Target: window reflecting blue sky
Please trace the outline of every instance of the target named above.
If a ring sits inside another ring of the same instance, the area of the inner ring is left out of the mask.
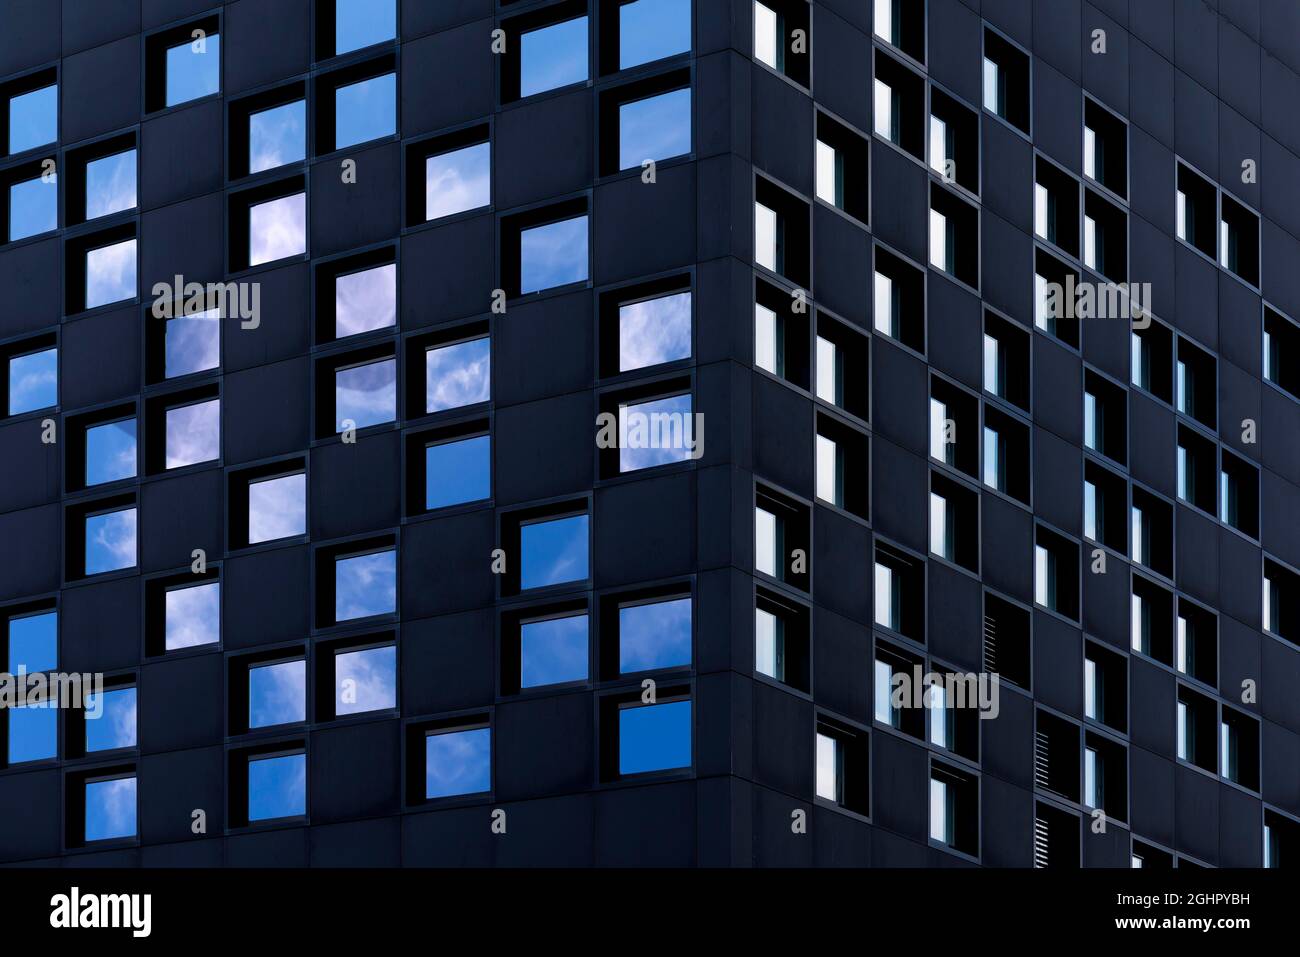
[[[85,818],[84,835],[87,842],[92,841],[135,836],[136,830],[137,789],[135,776],[106,781],[88,782],[85,786]]]
[[[306,529],[306,479],[305,472],[251,482],[249,486],[249,544],[304,534]]]
[[[165,594],[165,646],[168,651],[214,643],[220,639],[220,583],[215,581],[187,587],[170,589]]]
[[[136,179],[137,152],[132,149],[88,162],[86,166],[85,216],[87,220],[134,208],[137,202]]]
[[[336,431],[342,432],[348,419],[358,429],[377,424],[393,421],[396,417],[396,360],[390,358],[337,370],[335,395],[336,411]]]
[[[304,721],[306,717],[306,662],[300,659],[249,668],[249,729],[254,729]]]
[[[690,597],[623,607],[619,609],[620,672],[625,673],[689,665],[691,660],[692,640],[692,605]]]
[[[491,732],[489,728],[431,734],[426,737],[426,798],[436,798],[489,791],[491,787],[490,767],[491,761]]]
[[[644,301],[621,305],[619,320],[620,350],[620,371],[628,371],[653,365],[690,357],[692,325],[691,305],[692,297],[691,292],[683,292]]]
[[[172,469],[217,459],[220,455],[220,399],[212,399],[207,401],[166,409],[166,469]]]
[[[9,361],[9,381],[8,414],[13,415],[57,405],[58,400],[57,379],[57,349],[51,348],[46,350],[13,357]]]
[[[426,446],[426,508],[430,510],[488,498],[491,494],[491,459],[490,436],[485,435]]]
[[[396,0],[336,0],[335,30],[336,35],[335,54],[341,54],[396,38]]]
[[[85,521],[85,573],[90,575],[132,567],[136,564],[136,533],[137,517],[135,508],[131,507],[97,515],[88,516]]]
[[[9,153],[14,154],[57,141],[58,135],[58,85],[51,85],[12,97],[9,102]]]
[[[376,329],[390,327],[396,324],[396,288],[397,270],[395,262],[338,276],[335,281],[335,337],[341,338]]]
[[[520,529],[521,545],[521,588],[526,589],[542,587],[565,582],[583,580],[588,577],[588,516],[584,514],[564,518],[524,524]]]
[[[9,725],[8,760],[10,764],[53,758],[57,752],[57,709],[42,707],[18,707],[7,710]]]
[[[306,754],[294,754],[274,757],[250,759],[248,769],[248,817],[250,822],[306,815]]]
[[[431,413],[490,400],[490,338],[486,337],[430,349],[426,353],[426,412]]]
[[[661,160],[689,153],[691,149],[691,95],[689,89],[682,89],[622,104],[619,110],[620,169],[640,168],[645,160]]]
[[[102,305],[136,297],[137,274],[136,239],[128,240],[90,250],[86,253],[86,308],[90,309]]]
[[[218,92],[220,88],[220,35],[213,33],[203,38],[202,43],[191,41],[169,48],[166,53],[166,106],[170,107]],[[201,52],[196,51],[195,46],[201,46]]]
[[[386,646],[336,654],[335,660],[335,715],[340,716],[396,707],[396,646]]]
[[[691,701],[677,701],[662,704],[628,707],[619,710],[619,773],[623,775],[690,766],[691,761]]]
[[[338,559],[335,564],[335,621],[341,621],[396,612],[396,550],[387,550],[381,552]]]
[[[524,97],[586,80],[588,76],[588,18],[584,16],[524,33],[520,39],[520,95]]]
[[[9,619],[9,658],[6,669],[13,674],[21,668],[30,673],[55,670],[57,666],[57,613],[53,611]]]
[[[692,399],[690,393],[641,403],[620,406],[620,434],[627,434],[626,445],[620,449],[620,471],[625,472],[688,460],[691,454],[688,444],[693,438],[694,420],[691,415]],[[636,444],[643,447],[628,447]]]
[[[521,688],[527,688],[587,679],[588,674],[588,615],[582,614],[534,622],[524,622],[520,628]]]
[[[426,161],[426,221],[489,205],[491,201],[491,145],[485,142],[446,153],[428,157]]]
[[[304,253],[306,249],[306,216],[305,193],[298,193],[251,206],[249,213],[249,264],[253,266]]]
[[[521,293],[528,293],[588,279],[588,218],[584,215],[523,230],[520,236],[521,268]]]
[[[212,309],[199,313],[166,320],[165,335],[165,375],[169,378],[185,375],[217,367],[220,362],[220,309]]]
[[[128,418],[117,421],[88,427],[85,434],[86,448],[86,462],[85,485],[90,486],[135,477],[137,469],[137,451],[136,418]]]
[[[57,182],[45,182],[39,177],[12,184],[9,189],[9,241],[15,241],[49,231],[57,229]]]
[[[335,150],[394,134],[396,130],[396,74],[391,73],[336,88]]]
[[[691,50],[691,0],[636,0],[619,8],[620,70]]]
[[[253,113],[249,117],[249,174],[255,173],[303,160],[306,154],[306,135],[305,100],[300,100]]]
[[[86,695],[85,742],[86,751],[90,752],[132,747],[136,745],[137,711],[137,690],[133,687],[105,691],[100,695],[90,694]],[[97,718],[90,713],[101,706],[99,700],[102,696],[102,710]]]

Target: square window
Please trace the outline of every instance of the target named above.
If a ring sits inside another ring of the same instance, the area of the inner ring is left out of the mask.
[[[248,545],[306,534],[306,474],[300,473],[255,480],[248,483],[248,532],[247,541]]]
[[[132,478],[137,474],[137,444],[136,419],[132,417],[88,427],[85,432],[85,472],[84,485],[91,486]]]
[[[394,39],[397,35],[397,0],[334,0],[334,54],[339,55]]]
[[[692,355],[692,292],[686,291],[619,303],[618,308],[617,340],[619,349],[617,372],[624,372],[688,358]]]
[[[131,149],[108,156],[88,161],[85,167],[85,221],[134,208],[137,204],[137,150]]]
[[[340,651],[334,657],[334,714],[340,716],[396,708],[396,645],[385,646],[358,650]]]
[[[306,812],[306,754],[299,753],[288,755],[252,758],[248,762],[248,821],[253,822],[303,816]]]
[[[248,726],[250,730],[302,722],[306,720],[306,660],[300,659],[252,665],[248,668],[248,695],[249,699]]]
[[[641,168],[646,161],[659,161],[690,153],[692,148],[691,128],[692,124],[691,91],[689,87],[622,103],[619,108],[619,170]]]
[[[84,837],[86,842],[134,837],[136,833],[137,799],[137,783],[135,775],[97,781],[87,780],[84,787],[85,806]]]
[[[860,134],[819,111],[816,116],[815,165],[815,191],[818,198],[865,223],[869,217],[869,188],[868,143]]]
[[[562,518],[544,519],[524,524],[519,528],[520,544],[520,588],[525,590],[585,580],[589,577],[588,560],[589,518],[586,513]]]
[[[491,142],[482,142],[425,158],[424,217],[427,221],[491,205]]]
[[[526,294],[586,280],[588,276],[588,217],[584,215],[520,230],[519,236],[520,250],[520,293]]]
[[[396,419],[396,359],[390,358],[342,368],[335,370],[335,431],[340,432],[391,422]]]
[[[687,394],[635,403],[620,403],[619,408],[619,472],[624,473],[666,464],[691,460],[699,437],[695,435],[695,420],[692,414],[692,396]]]
[[[166,320],[164,335],[164,374],[168,379],[216,368],[220,365],[220,309],[211,309],[196,314],[179,316]]]
[[[88,693],[85,702],[85,752],[91,752],[136,747],[137,738],[137,689],[132,687],[107,689],[100,694]]]
[[[8,107],[9,153],[16,154],[54,142],[58,139],[58,85],[52,84],[9,97]]]
[[[522,621],[519,627],[520,655],[520,669],[519,684],[522,689],[587,680],[589,671],[589,615],[584,614],[568,614]]]
[[[300,192],[254,204],[248,208],[248,264],[252,266],[302,254],[306,251],[306,193]]]
[[[618,710],[618,772],[620,776],[689,767],[692,761],[691,740],[691,700],[681,700],[650,705],[628,704]]]
[[[426,735],[424,748],[425,768],[424,796],[426,800],[486,792],[491,790],[491,728],[475,728],[467,730],[440,731]]]
[[[8,764],[12,765],[57,757],[57,721],[58,711],[47,702],[22,704],[5,709],[5,715],[8,720]]]
[[[128,299],[134,299],[137,294],[137,266],[136,239],[127,240],[87,250],[85,256],[85,308],[90,309],[103,305]]]
[[[248,173],[253,174],[304,160],[306,155],[306,101],[301,99],[251,113],[248,118]]]
[[[524,97],[588,80],[588,18],[583,16],[525,32],[519,37],[519,96]]]
[[[431,510],[491,498],[491,440],[489,434],[470,437],[430,443],[425,448],[425,510]]]
[[[335,89],[335,140],[332,148],[336,150],[392,135],[396,132],[396,73],[390,73],[340,86]]]
[[[165,106],[170,107],[219,92],[220,88],[220,34],[212,34],[170,47],[166,51],[166,91]]]
[[[11,675],[23,669],[29,673],[52,671],[57,668],[57,612],[50,611],[11,617],[8,621],[8,661],[0,663],[6,665],[6,669]]]
[[[166,469],[172,469],[218,459],[220,455],[220,399],[214,399],[166,409]]]
[[[633,0],[629,2],[615,1],[616,13],[618,61],[615,69],[623,70],[689,51],[692,47],[692,0]],[[602,25],[613,19],[608,6],[602,9]],[[607,66],[605,72],[612,72]]]
[[[85,521],[85,575],[91,575],[114,571],[135,566],[137,549],[137,512],[135,506],[86,516]]]
[[[167,652],[216,643],[220,640],[221,628],[221,587],[218,580],[201,584],[168,588],[164,593],[165,639],[164,647]]]
[[[465,341],[428,348],[425,354],[425,412],[429,414],[489,401],[490,397],[490,338],[486,336]]]
[[[8,402],[7,413],[11,416],[58,405],[58,353],[56,347],[12,356],[8,359]]]
[[[688,597],[622,605],[618,608],[619,674],[689,666],[692,658],[692,600]]]
[[[58,228],[57,184],[55,180],[45,181],[41,176],[11,184],[8,189],[8,240],[12,242],[53,230]]]
[[[340,557],[335,562],[335,599],[334,618],[335,622],[396,613],[397,552],[390,549],[362,555]]]

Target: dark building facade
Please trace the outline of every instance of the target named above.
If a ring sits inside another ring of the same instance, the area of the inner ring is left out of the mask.
[[[1300,857],[1300,129],[1300,4],[1267,0],[0,0],[0,381],[0,670],[104,675],[88,709],[0,701],[0,863],[100,866],[1277,866]]]

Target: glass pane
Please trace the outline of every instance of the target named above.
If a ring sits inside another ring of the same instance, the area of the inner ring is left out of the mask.
[[[755,309],[755,365],[773,374],[779,375],[778,319],[772,310],[757,303]]]
[[[525,33],[520,39],[520,95],[524,97],[586,80],[588,76],[588,18],[584,16]]]
[[[619,773],[623,775],[690,766],[691,760],[691,701],[679,701],[663,704],[623,708],[619,713]]]
[[[950,267],[947,258],[947,226],[946,217],[936,210],[930,209],[930,260],[931,264],[946,271]]]
[[[521,269],[521,292],[525,294],[570,283],[584,281],[588,278],[588,218],[584,215],[577,217],[523,230],[520,235]]]
[[[930,741],[937,746],[945,748],[950,748],[947,732],[947,698],[946,689],[941,683],[928,687],[927,704],[930,710]]]
[[[875,79],[873,84],[874,98],[874,129],[877,134],[892,141],[893,121],[893,96],[892,89],[885,83],[879,79]]]
[[[306,154],[306,105],[304,99],[253,113],[249,116],[249,174],[255,173],[303,160]]]
[[[306,664],[303,659],[253,667],[249,669],[249,729],[254,729],[304,721],[306,716]]]
[[[9,654],[7,669],[11,674],[21,670],[31,673],[56,670],[57,666],[57,612],[49,612],[10,619],[8,624]]]
[[[211,34],[203,38],[186,42],[168,49],[166,53],[166,106],[170,107],[218,92],[220,88],[220,35]]]
[[[944,558],[951,558],[948,554],[946,529],[947,519],[947,502],[942,496],[931,492],[930,501],[930,548],[931,552]]]
[[[770,8],[756,0],[754,4],[754,57],[771,68],[778,69],[778,23],[776,13]]]
[[[336,0],[335,35],[335,54],[342,54],[395,38],[397,34],[397,19],[396,0]]]
[[[489,205],[491,201],[491,144],[486,142],[426,158],[425,209],[426,221]]]
[[[305,193],[298,193],[251,206],[249,213],[249,264],[253,266],[304,253],[306,249],[306,218]]]
[[[9,227],[8,240],[15,241],[56,229],[58,225],[57,206],[58,187],[54,181],[46,182],[38,177],[13,184],[9,189]]]
[[[893,597],[893,583],[894,573],[892,569],[885,565],[876,562],[874,568],[874,619],[876,623],[897,630]]]
[[[627,371],[690,357],[692,353],[691,336],[692,329],[691,292],[684,292],[620,306],[619,317],[620,371]]]
[[[335,407],[336,431],[341,432],[351,426],[358,429],[372,425],[390,422],[396,418],[396,362],[394,358],[336,370]]]
[[[619,624],[620,672],[625,673],[689,665],[691,661],[692,609],[690,597],[619,608]]]
[[[944,782],[931,777],[930,786],[930,830],[929,835],[931,839],[947,843],[947,786]]]
[[[541,621],[524,623],[521,627],[520,642],[521,669],[520,682],[523,688],[585,680],[588,675],[588,615],[583,614]]]
[[[930,118],[930,164],[933,169],[943,175],[947,175],[948,148],[947,143],[947,124],[940,118],[932,114]]]
[[[396,132],[396,74],[391,73],[339,87],[335,91],[335,149],[342,149],[349,146],[392,135]]]
[[[986,57],[983,61],[983,91],[984,107],[994,113],[999,113],[998,94],[998,66],[991,60]]]
[[[51,85],[12,97],[9,101],[9,153],[14,154],[57,141],[58,136],[58,85]]]
[[[876,720],[888,725],[894,725],[894,710],[892,704],[892,668],[888,663],[877,659],[874,663],[874,697],[875,701],[874,714]]]
[[[755,620],[755,670],[760,673],[780,680],[783,676],[778,663],[782,657],[780,646],[780,623],[775,615],[763,609],[756,609]]]
[[[220,638],[220,582],[210,582],[205,584],[168,590],[165,594],[165,646],[167,651],[216,643]]]
[[[691,50],[691,0],[634,0],[619,7],[620,70]]]
[[[490,338],[481,338],[430,349],[426,352],[426,413],[432,413],[490,400]]]
[[[774,514],[760,507],[756,507],[755,512],[755,566],[757,570],[773,577],[777,577],[776,571],[777,565],[777,520]]]
[[[818,733],[816,737],[816,796],[833,801],[838,799],[837,763],[836,754],[838,743],[834,738]]]
[[[137,709],[137,690],[133,687],[106,691],[98,695],[91,693],[86,695],[85,734],[85,750],[89,752],[134,747],[136,743]]]
[[[166,468],[171,469],[217,459],[220,455],[220,399],[214,399],[166,410]]]
[[[248,767],[248,817],[250,822],[300,816],[306,814],[306,754],[295,754],[250,760]]]
[[[488,791],[491,787],[490,763],[491,753],[491,731],[487,728],[432,734],[426,738],[426,771],[425,796],[429,799]]]
[[[86,517],[85,536],[85,573],[90,575],[132,567],[136,564],[136,508],[128,508]]]
[[[646,160],[660,160],[691,153],[691,90],[687,88],[623,104],[619,108],[620,169],[641,167]]]
[[[335,566],[335,621],[341,621],[396,612],[396,550],[388,550],[371,554],[337,559]]]
[[[136,173],[137,151],[133,149],[88,162],[86,166],[85,216],[87,220],[134,208],[137,202]]]
[[[87,842],[135,836],[136,830],[136,802],[137,787],[135,776],[106,781],[88,782],[85,786],[85,808],[84,837]]]
[[[396,707],[396,646],[390,646],[340,653],[335,656],[335,714],[339,716]]]
[[[14,415],[56,405],[58,401],[57,382],[57,349],[50,349],[11,358],[9,362],[9,386],[8,415]]]
[[[57,756],[57,709],[51,707],[29,706],[18,706],[7,710],[9,725],[8,760],[10,764],[52,758]]]
[[[755,203],[755,263],[773,271],[777,271],[777,240],[778,222],[776,212],[760,203]]]
[[[90,250],[86,254],[86,308],[90,309],[102,305],[136,297],[136,239],[130,239],[122,242]]]
[[[215,368],[220,365],[220,309],[212,309],[196,314],[167,320],[165,328],[165,377],[170,378]]]
[[[426,448],[426,509],[434,509],[489,498],[491,494],[491,463],[490,436],[484,435],[461,440],[431,445]]]
[[[689,460],[698,438],[695,434],[691,395],[687,394],[641,403],[620,406],[620,471],[625,472]]]
[[[874,326],[876,330],[890,336],[896,335],[893,319],[894,310],[893,303],[893,282],[891,278],[877,271],[874,275]]]
[[[835,505],[840,505],[838,482],[838,450],[835,442],[823,435],[816,435],[816,497]]]
[[[306,477],[303,473],[250,482],[248,490],[249,500],[249,545],[304,534],[306,529]]]
[[[548,586],[565,582],[585,580],[588,576],[588,516],[583,514],[570,517],[527,524],[520,528],[521,548],[521,588],[528,589]]]
[[[396,292],[397,268],[395,262],[372,268],[337,276],[335,282],[335,337],[342,338],[377,329],[390,327],[396,325]]]
[[[837,206],[836,173],[836,154],[834,148],[818,139],[815,145],[815,183],[816,197],[829,204]]]

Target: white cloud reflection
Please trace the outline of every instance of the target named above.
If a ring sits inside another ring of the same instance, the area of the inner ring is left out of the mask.
[[[490,338],[481,338],[427,350],[426,355],[426,412],[431,413],[490,400]]]
[[[337,654],[335,661],[336,683],[335,715],[344,715],[396,707],[396,648],[391,646]]]
[[[395,325],[396,319],[396,263],[388,264],[335,277],[335,337],[340,338]]]
[[[251,544],[304,534],[306,529],[306,473],[298,473],[249,483],[248,540]]]
[[[688,357],[691,353],[691,292],[684,292],[620,306],[619,328],[620,340],[620,371],[627,371]]]
[[[396,417],[396,359],[385,359],[336,371],[336,431],[344,431],[344,420],[352,420],[356,428],[393,421]]]
[[[137,281],[136,262],[136,239],[130,239],[118,243],[89,250],[86,254],[86,300],[85,305],[87,309],[122,300],[135,298]]]
[[[165,646],[168,651],[214,643],[220,639],[220,582],[210,582],[204,584],[167,591],[165,595]]]
[[[250,265],[253,266],[304,253],[306,249],[306,220],[305,193],[298,193],[254,205],[249,210],[249,236]]]
[[[171,469],[217,459],[220,454],[220,399],[214,399],[207,401],[168,409],[166,413],[166,468]]]
[[[491,148],[489,143],[481,143],[443,154],[429,157],[426,161],[426,221],[488,205],[491,201]]]

